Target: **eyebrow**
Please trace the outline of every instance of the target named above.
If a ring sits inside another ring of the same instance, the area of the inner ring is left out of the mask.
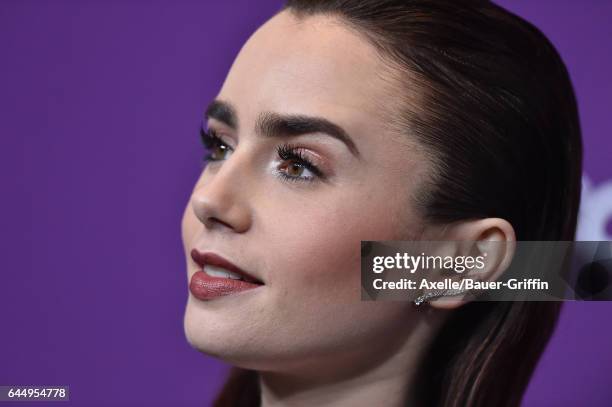
[[[238,126],[238,123],[236,111],[230,103],[222,101],[216,99],[211,102],[208,106],[205,112],[205,116],[219,121],[230,127],[231,129],[236,130]]]
[[[324,118],[302,115],[282,115],[277,113],[265,112],[260,115],[256,121],[256,133],[262,136],[269,137],[293,137],[306,134],[321,133],[336,139],[344,143],[349,150],[354,156],[359,157],[360,153],[352,139],[344,129],[338,125]],[[219,100],[215,100],[206,108],[206,115],[208,118],[218,120],[234,130],[238,129],[238,121],[236,110],[230,103]]]

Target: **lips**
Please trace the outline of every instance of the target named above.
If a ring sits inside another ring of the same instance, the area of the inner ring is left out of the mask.
[[[201,269],[192,275],[189,287],[192,294],[197,298],[201,300],[206,300],[238,293],[260,287],[264,284],[263,283],[226,259],[214,253],[208,252],[202,253],[195,249],[191,251],[191,256],[194,261]]]

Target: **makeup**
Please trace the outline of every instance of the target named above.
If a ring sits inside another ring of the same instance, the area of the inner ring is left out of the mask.
[[[230,295],[260,287],[264,285],[261,281],[255,278],[222,257],[214,253],[209,252],[201,253],[195,249],[191,251],[191,257],[201,268],[192,275],[189,287],[191,293],[200,300],[210,300],[219,297]]]

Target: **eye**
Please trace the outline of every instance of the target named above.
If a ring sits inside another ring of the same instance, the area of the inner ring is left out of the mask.
[[[277,147],[277,151],[279,158],[284,161],[278,167],[278,172],[281,177],[287,180],[294,181],[304,181],[311,182],[318,178],[324,179],[323,173],[309,160],[305,157],[301,149],[291,145],[285,144]]]
[[[295,162],[290,162],[288,163],[284,163],[278,168],[282,170],[281,173],[286,175],[289,178],[294,178],[313,179],[315,175],[302,164]],[[309,174],[311,175],[304,175],[304,173]]]
[[[207,153],[204,156],[204,161],[219,161],[226,160],[233,151],[233,149],[229,146],[218,136],[214,130],[210,129],[207,131],[202,128],[201,127],[200,132],[201,139]]]

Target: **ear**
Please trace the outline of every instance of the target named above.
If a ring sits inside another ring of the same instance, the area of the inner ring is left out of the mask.
[[[512,225],[507,221],[501,218],[484,218],[486,219],[467,220],[445,225],[439,239],[446,241],[454,241],[456,245],[454,251],[456,256],[471,256],[475,258],[479,256],[485,256],[484,267],[478,270],[471,270],[456,276],[461,278],[469,278],[481,281],[494,281],[500,278],[503,273],[509,266],[513,258],[516,246],[516,237]],[[438,300],[430,301],[429,306],[440,309],[454,309],[467,303],[465,294],[449,297],[442,297]]]

